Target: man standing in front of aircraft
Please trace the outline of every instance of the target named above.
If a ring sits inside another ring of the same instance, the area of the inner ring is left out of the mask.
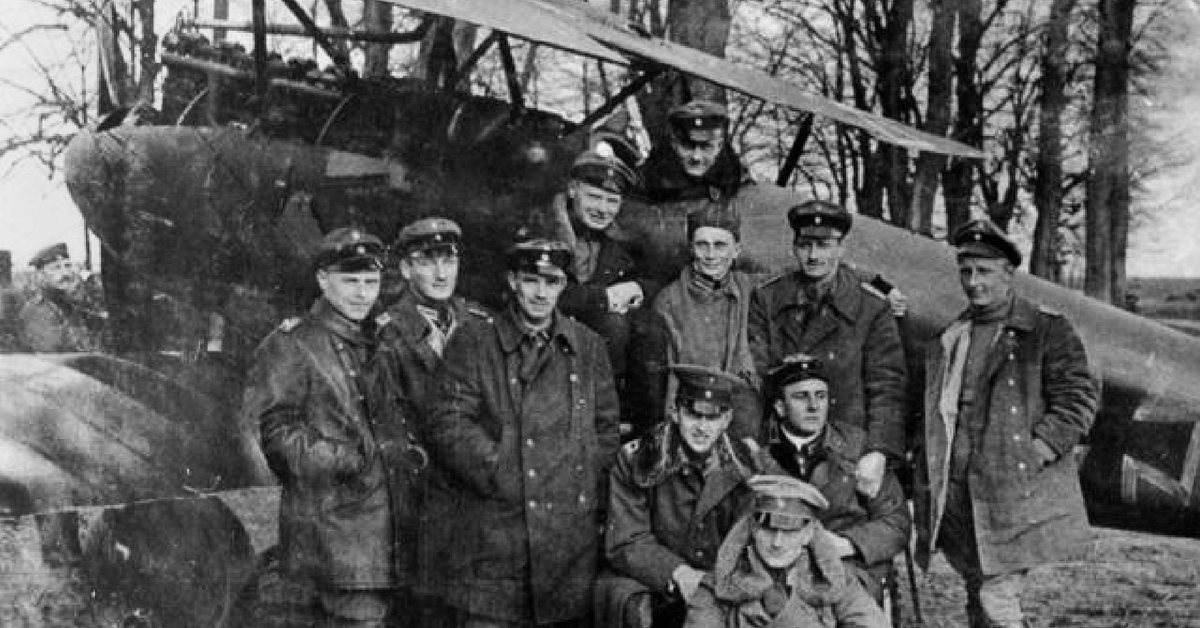
[[[405,225],[394,247],[405,286],[399,298],[377,320],[379,327],[378,377],[387,394],[388,412],[392,420],[411,422],[409,435],[416,438],[425,427],[435,395],[435,374],[442,364],[445,347],[451,337],[471,321],[486,321],[490,315],[477,305],[455,295],[460,265],[461,229],[453,220],[430,216]],[[447,614],[434,595],[438,589],[433,580],[440,547],[427,541],[447,538],[438,530],[456,517],[454,502],[446,482],[429,469],[426,450],[415,440],[392,454],[391,469],[415,468],[417,477],[396,477],[397,481],[411,484],[405,501],[395,503],[398,547],[406,551],[397,559],[417,575],[409,588],[418,602],[415,607],[421,614],[421,626],[432,628],[443,625]],[[410,624],[416,625],[416,613],[409,613]]]
[[[970,307],[931,344],[927,362],[923,449],[917,460],[916,518],[918,526],[918,560],[927,567],[931,552],[940,548],[953,568],[965,578],[970,628],[1016,628],[1028,626],[1019,602],[1027,570],[1046,563],[1081,559],[1087,551],[1089,532],[1073,449],[1092,427],[1097,406],[1097,393],[1082,342],[1064,315],[1033,304],[1015,293],[1012,280],[1021,258],[1017,248],[992,222],[979,220],[967,224],[954,235],[961,284]]]
[[[747,325],[750,297],[755,283],[751,275],[732,269],[741,252],[740,219],[730,204],[714,204],[688,214],[686,230],[691,260],[676,280],[664,288],[655,299],[652,310],[657,316],[655,328],[666,336],[666,357],[654,361],[664,363],[647,369],[654,377],[653,389],[666,389],[650,396],[658,402],[674,400],[677,379],[667,376],[666,367],[672,364],[697,364],[733,374],[745,384],[734,391],[732,434],[737,438],[758,438],[762,410],[757,393],[759,382],[747,337]]]
[[[259,427],[262,451],[282,486],[279,520],[284,569],[290,580],[315,589],[320,625],[341,628],[382,628],[392,607],[395,590],[408,574],[396,573],[392,474],[409,474],[409,469],[390,467],[388,451],[403,450],[408,441],[404,423],[381,415],[379,395],[370,377],[370,363],[375,349],[373,323],[369,316],[379,295],[383,249],[379,239],[356,228],[338,228],[324,236],[316,260],[316,279],[322,295],[304,317],[286,320],[263,341],[256,352],[245,393],[243,411]]]
[[[845,250],[843,241],[852,224],[852,216],[841,206],[815,199],[790,208],[786,216],[794,233],[793,253],[801,268],[766,281],[753,292],[748,319],[748,338],[758,373],[762,376],[789,356],[801,353],[821,360],[828,376],[831,419],[866,430],[864,453],[856,462],[855,478],[862,493],[872,499],[882,488],[889,460],[896,466],[904,460],[905,434],[904,400],[906,369],[898,327],[887,297],[841,261]]]
[[[35,269],[35,290],[18,314],[18,332],[24,348],[33,352],[93,352],[101,350],[104,318],[102,311],[89,305],[86,298],[84,282],[74,261],[69,257],[67,245],[60,243],[43,249],[34,255],[29,264]]]
[[[452,486],[458,509],[444,527],[453,537],[437,565],[445,571],[443,598],[460,613],[465,628],[514,628],[534,626],[579,626],[590,613],[593,580],[596,574],[607,471],[618,446],[618,401],[603,341],[595,332],[556,311],[573,259],[570,247],[561,241],[530,239],[516,244],[509,253],[507,280],[512,304],[488,322],[467,325],[450,339],[439,381],[439,395],[425,433],[433,464]]]

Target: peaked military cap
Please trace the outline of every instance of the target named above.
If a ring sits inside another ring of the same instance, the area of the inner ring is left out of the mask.
[[[672,127],[680,131],[697,130],[703,130],[723,128],[728,121],[728,113],[725,105],[709,100],[697,99],[684,104],[673,107],[668,111],[668,119]]]
[[[785,357],[781,364],[771,369],[767,375],[767,382],[771,395],[781,395],[784,388],[790,384],[801,381],[813,379],[829,383],[829,378],[821,361],[807,354],[797,353]]]
[[[623,194],[633,187],[637,179],[637,175],[631,166],[612,153],[612,149],[608,148],[608,154],[591,150],[585,151],[579,155],[573,163],[567,175],[571,178],[619,194]]]
[[[956,232],[951,240],[952,244],[958,248],[958,256],[963,257],[973,257],[1006,259],[1015,267],[1020,265],[1021,255],[1017,247],[997,225],[986,219],[977,219],[967,223]]]
[[[818,513],[828,508],[828,502],[818,489],[810,484],[790,476],[774,475],[757,475],[747,480],[747,484],[754,493],[754,504],[753,509],[756,519],[765,527],[782,530],[797,530],[802,529],[817,517]]]
[[[384,247],[380,239],[356,227],[342,227],[333,230],[326,234],[319,247],[316,259],[316,268],[336,272],[353,272],[378,271],[383,269]]]
[[[401,231],[396,243],[396,250],[403,255],[421,254],[433,250],[443,250],[454,254],[458,254],[461,241],[461,229],[458,224],[451,220],[438,217],[430,217],[417,220],[405,226]]]
[[[811,200],[792,207],[787,212],[788,221],[796,237],[804,236],[827,237],[838,235],[844,235],[850,231],[853,219],[851,214],[839,205],[827,201],[817,200]],[[835,235],[834,230],[840,232]]]
[[[690,242],[697,229],[704,227],[711,227],[729,231],[736,239],[740,240],[740,218],[737,213],[731,206],[710,205],[689,213],[687,217],[687,237]]]
[[[561,241],[542,238],[520,240],[509,249],[508,258],[509,270],[516,272],[528,272],[542,274],[549,272],[558,275],[557,271],[566,274],[570,273],[573,257],[573,253],[569,245]]]
[[[671,366],[672,373],[676,376],[678,383],[676,398],[677,405],[686,406],[699,414],[712,415],[732,408],[734,391],[741,385],[739,380],[734,376],[721,370],[697,365],[679,364]]]
[[[40,250],[30,259],[29,265],[35,268],[40,269],[53,262],[64,259],[69,259],[68,249],[66,243],[56,243]]]

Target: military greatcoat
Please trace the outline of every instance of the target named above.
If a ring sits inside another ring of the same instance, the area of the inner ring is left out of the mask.
[[[102,334],[99,325],[102,321],[97,317],[89,316],[82,307],[69,304],[66,297],[53,297],[45,290],[39,290],[27,301],[18,314],[18,330],[21,342],[26,349],[33,352],[94,352],[102,350]]]
[[[821,360],[830,379],[830,419],[859,427],[867,431],[866,451],[879,451],[896,460],[903,460],[905,440],[904,396],[906,379],[904,357],[898,328],[885,299],[863,285],[859,274],[843,264],[837,270],[828,295],[817,304],[806,303],[803,297],[803,281],[798,271],[782,275],[759,286],[752,295],[748,321],[748,335],[752,354],[760,376],[792,354],[803,353]]]
[[[434,536],[425,540],[438,558],[439,573],[429,575],[449,604],[470,614],[511,621],[549,623],[579,619],[588,612],[599,553],[599,522],[605,498],[606,474],[618,447],[618,401],[602,339],[581,324],[556,313],[545,348],[527,383],[519,376],[524,332],[516,312],[508,309],[488,322],[474,322],[453,335],[445,352],[445,367],[439,379],[439,395],[425,434],[433,462],[450,483],[456,508]]]
[[[1091,428],[1097,407],[1097,389],[1089,371],[1085,348],[1069,322],[1060,314],[1041,308],[1020,296],[1015,298],[1009,316],[1000,323],[1000,334],[985,358],[983,380],[977,384],[981,411],[987,414],[980,438],[973,445],[967,471],[980,563],[984,574],[1001,574],[1042,564],[1083,558],[1090,535],[1073,448]],[[969,332],[966,314],[932,342],[928,353],[923,450],[917,458],[915,506],[918,529],[918,559],[926,566],[939,532],[946,503],[948,462],[957,425],[944,415],[942,396],[955,337]],[[1032,442],[1040,437],[1059,457],[1044,468]]]
[[[259,426],[262,449],[271,468],[282,484],[280,511],[280,542],[286,568],[294,575],[310,578],[325,589],[387,588],[396,584],[393,524],[388,472],[381,454],[390,439],[403,439],[403,434],[381,435],[400,426],[383,426],[384,417],[374,412],[371,383],[366,371],[373,341],[363,334],[360,325],[342,316],[322,297],[304,318],[288,320],[260,343],[249,375],[242,408],[246,418]]]

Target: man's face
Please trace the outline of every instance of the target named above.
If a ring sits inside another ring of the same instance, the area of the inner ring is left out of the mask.
[[[826,425],[829,403],[827,382],[816,379],[805,379],[786,385],[780,397],[774,403],[775,410],[789,430],[798,435],[807,437],[819,433]]]
[[[445,301],[451,298],[455,291],[459,267],[459,257],[456,253],[446,250],[431,250],[427,252],[405,256],[400,263],[400,270],[402,275],[416,293],[428,300],[438,302]]]
[[[696,456],[702,456],[711,451],[731,422],[733,413],[731,409],[723,408],[707,403],[702,403],[700,408],[694,407],[692,403],[683,403],[681,407],[677,407],[676,415],[679,430],[684,442],[690,453]]]
[[[600,231],[606,229],[613,223],[620,211],[622,202],[622,195],[578,180],[572,180],[569,184],[569,192],[573,200],[573,206],[576,219],[588,228],[593,230]]]
[[[558,299],[567,283],[566,275],[561,271],[550,273],[537,273],[525,271],[517,271],[508,273],[508,281],[520,313],[526,323],[533,326],[540,326],[546,324],[552,316]]]
[[[985,308],[1007,302],[1011,296],[1014,273],[1012,265],[1006,260],[995,258],[961,257],[958,262],[960,283],[971,305],[976,308]]]
[[[794,564],[801,556],[814,535],[814,525],[811,521],[800,530],[779,530],[760,524],[756,525],[753,535],[754,546],[760,557],[767,566],[773,569],[784,569]]]
[[[813,236],[801,235],[796,238],[793,248],[794,255],[797,260],[804,275],[810,279],[819,280],[832,276],[836,272],[844,251],[844,247],[841,234],[827,236]]]
[[[59,259],[44,265],[38,272],[42,286],[70,293],[80,287],[82,280],[75,262],[69,259]]]
[[[734,262],[741,253],[741,245],[730,231],[715,227],[700,227],[695,230],[691,240],[691,247],[694,269],[701,275],[713,280],[723,279],[729,272]]]
[[[685,171],[691,177],[702,177],[714,166],[725,143],[725,133],[723,129],[690,129],[686,131],[676,131],[671,134],[671,144]]]
[[[317,274],[318,283],[324,297],[337,311],[350,320],[360,321],[367,317],[379,294],[381,282],[381,271],[343,272],[320,270]]]

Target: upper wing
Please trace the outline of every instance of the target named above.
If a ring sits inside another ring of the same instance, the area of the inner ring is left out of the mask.
[[[635,32],[616,17],[578,0],[385,0],[391,3],[462,20],[515,35],[533,41],[611,62],[627,65],[637,62],[664,65],[754,97],[799,110],[814,113],[864,130],[880,140],[916,150],[974,158],[987,157],[983,151],[950,139],[931,134],[871,112],[860,110],[837,101],[807,92],[782,79],[682,45]]]

